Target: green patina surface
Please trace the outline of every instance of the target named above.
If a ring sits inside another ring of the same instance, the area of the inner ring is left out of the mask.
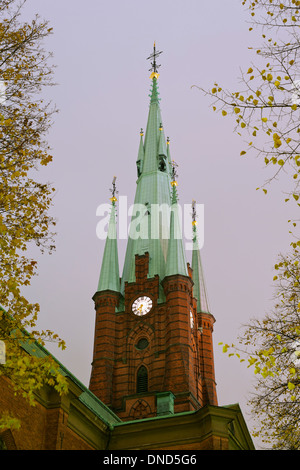
[[[170,236],[168,248],[166,267],[166,271],[165,275],[169,276],[178,274],[188,276],[187,267],[185,254],[182,237],[182,230],[181,223],[178,211],[177,191],[175,183],[172,187],[172,207],[170,225]]]
[[[121,422],[120,418],[117,416],[104,404],[83,384],[63,365],[45,348],[41,345],[36,342],[28,341],[24,340],[22,343],[22,348],[29,354],[36,357],[42,358],[50,355],[55,361],[59,366],[59,370],[62,375],[68,378],[81,389],[82,393],[79,395],[78,400],[84,404],[88,408],[99,418],[106,424],[111,428],[115,424]]]
[[[199,246],[196,228],[194,225],[193,230],[193,242],[192,265],[194,286],[193,293],[194,291],[194,296],[197,300],[197,312],[210,313],[210,311],[204,277]]]
[[[110,290],[118,292],[120,291],[119,263],[118,260],[117,234],[116,225],[116,215],[115,200],[112,201],[110,218],[109,222],[108,233],[105,245],[101,268],[100,276],[98,286],[98,291],[106,290]]]
[[[166,140],[164,130],[159,102],[160,102],[157,77],[153,75],[147,124],[145,138],[141,129],[137,161],[137,171],[138,175],[134,206],[136,210],[132,217],[121,281],[119,275],[118,253],[116,231],[116,212],[115,202],[112,203],[108,234],[104,251],[98,287],[98,291],[110,290],[122,293],[120,301],[119,310],[123,310],[123,299],[126,282],[135,282],[135,255],[143,255],[145,251],[149,253],[149,279],[158,274],[160,280],[159,303],[164,302],[165,298],[161,282],[167,276],[178,274],[188,276],[186,257],[182,237],[182,223],[178,205],[177,190],[176,185],[172,185],[172,164],[169,139]],[[209,312],[208,300],[205,285],[199,247],[195,226],[192,259],[194,294],[197,299],[197,311]]]
[[[158,219],[154,213],[155,209],[164,205],[169,208],[171,203],[170,184],[171,164],[170,153],[167,149],[159,103],[159,95],[158,91],[157,78],[152,78],[152,86],[150,104],[144,143],[142,134],[141,137],[138,155],[139,169],[135,199],[134,201],[135,207],[142,206],[149,207],[149,211],[145,211],[144,220],[141,224],[145,231],[139,238],[136,238],[134,232],[135,226],[132,227],[128,241],[121,283],[121,293],[124,294],[124,290],[125,282],[135,282],[135,254],[141,255],[149,251],[149,278],[158,274],[161,281],[165,276],[166,260],[168,245],[168,238],[170,227],[170,222],[169,217],[163,215]],[[160,296],[163,297],[162,291]]]

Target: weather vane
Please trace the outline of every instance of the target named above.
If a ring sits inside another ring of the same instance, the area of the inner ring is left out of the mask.
[[[196,220],[197,216],[196,211],[196,201],[194,200],[192,200],[192,224],[195,225],[197,224]]]
[[[196,219],[196,207],[195,209],[196,201],[194,200],[192,200],[192,218],[194,222]]]
[[[157,74],[158,72],[158,68],[161,66],[157,64],[156,61],[157,57],[164,51],[156,51],[156,46],[154,41],[153,52],[147,59],[148,60],[154,60],[152,61],[151,62],[151,67],[149,70],[150,72],[151,70],[153,74]]]
[[[177,184],[176,179],[178,175],[177,171],[178,165],[173,159],[171,164],[172,168],[171,173],[172,180],[171,184],[176,186]]]
[[[117,177],[115,175],[113,178],[112,185],[112,189],[111,187],[110,191],[112,194],[111,202],[112,200],[113,202],[117,200],[118,199],[114,196],[119,192],[116,189],[116,181]]]

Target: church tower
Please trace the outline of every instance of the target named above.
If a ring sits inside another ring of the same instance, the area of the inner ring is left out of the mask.
[[[93,298],[95,305],[95,334],[90,389],[102,402],[108,406],[124,421],[172,414],[200,409],[206,405],[218,405],[215,380],[212,333],[215,320],[209,309],[198,243],[195,206],[193,201],[191,219],[193,238],[192,264],[187,263],[182,234],[176,170],[176,164],[171,160],[169,139],[165,137],[159,102],[157,58],[160,54],[154,45],[154,52],[150,55],[151,65],[151,87],[150,104],[145,135],[141,129],[137,161],[137,183],[134,208],[136,212],[132,217],[122,276],[119,276],[116,218],[117,203],[114,177],[111,204],[111,211],[107,238],[105,246],[97,291]]]

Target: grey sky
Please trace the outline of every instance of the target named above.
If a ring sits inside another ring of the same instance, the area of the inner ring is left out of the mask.
[[[109,202],[112,177],[116,175],[119,195],[127,195],[129,203],[133,203],[136,183],[136,162],[140,127],[146,128],[150,87],[148,58],[155,39],[158,49],[162,50],[159,87],[164,128],[171,141],[171,157],[178,163],[180,203],[191,203],[192,199],[205,206],[205,238],[202,257],[211,310],[216,319],[214,336],[217,388],[220,406],[239,402],[251,430],[245,396],[251,391],[252,372],[233,358],[229,359],[222,352],[219,342],[235,342],[240,326],[254,316],[262,316],[271,303],[273,267],[278,252],[287,250],[289,245],[287,220],[292,216],[283,202],[282,185],[274,184],[268,197],[255,190],[266,178],[260,159],[239,156],[243,142],[233,131],[233,121],[213,113],[209,106],[210,102],[193,85],[212,87],[215,81],[232,90],[239,89],[240,66],[246,70],[255,56],[248,48],[258,37],[248,31],[247,16],[238,0],[217,0],[210,2],[195,0],[110,1],[92,0],[28,0],[26,10],[28,17],[36,13],[49,20],[55,31],[46,45],[54,54],[56,86],[47,93],[60,110],[49,136],[54,162],[42,172],[40,177],[51,181],[57,190],[53,203],[52,213],[58,219],[55,255],[38,255],[39,273],[28,290],[28,296],[41,305],[40,327],[54,330],[67,341],[67,351],[61,352],[53,345],[46,346],[75,375],[87,386],[89,381],[94,337],[94,311],[92,297],[97,287],[104,243],[96,237],[96,209],[99,204]],[[119,242],[120,273],[122,271],[126,241]],[[191,251],[186,257],[191,261]]]

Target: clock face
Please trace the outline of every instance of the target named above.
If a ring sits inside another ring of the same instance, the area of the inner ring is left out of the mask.
[[[135,315],[141,316],[146,314],[151,310],[152,306],[152,301],[149,297],[145,296],[141,296],[134,301],[132,305],[132,310]]]

